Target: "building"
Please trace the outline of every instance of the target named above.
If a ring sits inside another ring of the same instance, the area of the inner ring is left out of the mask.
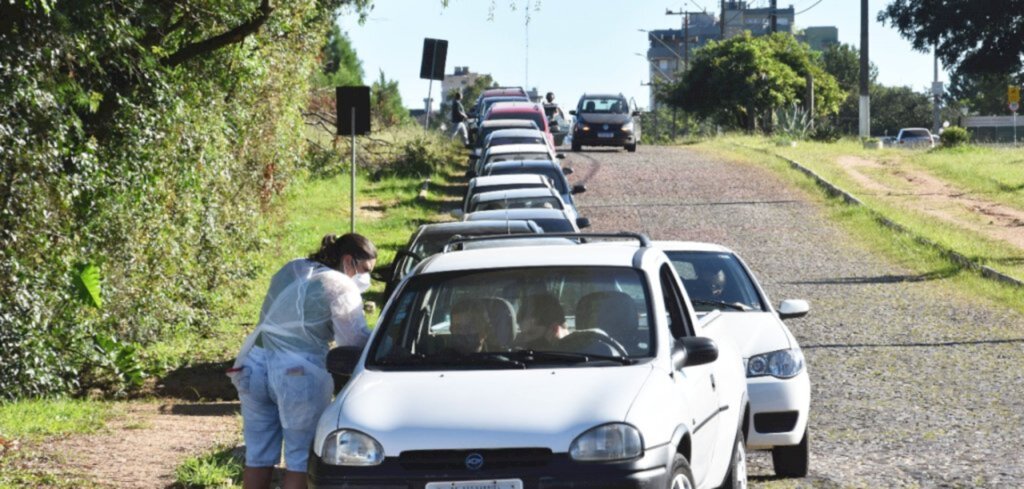
[[[772,30],[772,18],[774,12],[776,27],[776,32],[793,32],[795,13],[792,4],[787,8],[749,8],[747,1],[725,1],[722,14],[724,21],[724,37],[728,39],[740,35],[745,31],[749,31],[755,36],[770,34]]]
[[[838,34],[838,29],[833,26],[815,26],[805,28],[802,35],[798,36],[800,40],[808,44],[812,50],[819,51],[825,51],[830,45],[839,45]]]
[[[447,100],[450,93],[454,90],[462,91],[466,87],[472,85],[481,74],[470,72],[469,66],[456,66],[452,75],[446,74],[442,82],[441,91],[441,96],[442,100]]]

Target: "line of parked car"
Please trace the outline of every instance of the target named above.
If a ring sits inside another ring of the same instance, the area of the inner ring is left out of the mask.
[[[586,189],[569,184],[549,132],[539,127],[504,126],[489,118],[476,127],[476,145],[467,170],[469,185],[461,207],[452,213],[460,221],[422,225],[378,278],[387,281],[386,304],[366,348],[337,347],[328,355],[328,369],[346,384],[320,420],[309,464],[310,487],[451,489],[747,487],[746,449],[771,449],[776,474],[801,477],[807,474],[810,388],[805,362],[797,342],[781,320],[806,315],[808,303],[791,299],[774,308],[751,272],[735,253],[721,246],[691,242],[658,242],[636,233],[595,234],[578,232],[590,223],[577,215],[573,197]],[[518,114],[536,113],[524,105],[506,106]]]

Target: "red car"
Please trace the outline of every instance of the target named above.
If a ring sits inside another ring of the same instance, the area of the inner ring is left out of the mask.
[[[505,119],[513,119],[530,120],[535,122],[540,130],[544,132],[550,147],[555,150],[554,139],[549,127],[547,118],[543,107],[539,104],[531,102],[498,102],[492,106],[488,112],[483,115],[482,121]]]

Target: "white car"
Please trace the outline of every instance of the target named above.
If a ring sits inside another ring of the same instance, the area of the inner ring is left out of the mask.
[[[503,219],[510,220],[520,220],[531,221],[541,227],[544,233],[554,233],[577,232],[592,225],[587,217],[579,217],[573,208],[567,208],[561,209],[535,208],[526,208],[491,210],[472,212],[464,216],[464,221],[499,220]]]
[[[929,130],[925,128],[901,128],[896,138],[896,146],[905,148],[918,147],[934,148],[936,144],[935,139]]]
[[[492,146],[486,149],[481,157],[476,160],[475,165],[468,173],[470,177],[484,174],[483,170],[488,164],[497,162],[523,160],[546,160],[558,163],[565,157],[564,154],[556,153],[551,147],[546,144],[510,144],[506,145]]]
[[[337,347],[328,355],[328,370],[350,379],[319,420],[309,465],[309,484],[315,488],[392,487],[438,489],[517,489],[545,487],[672,488],[746,487],[746,454],[741,425],[748,408],[742,362],[730,340],[715,336],[718,314],[696,317],[668,258],[642,235],[586,235],[559,235],[629,241],[529,246],[529,239],[508,238],[510,246],[445,252],[424,260],[405,278],[386,306],[366,348]],[[541,345],[521,346],[518,320],[528,321],[543,301],[554,302],[565,320],[566,336]],[[536,234],[536,240],[551,243],[551,238]]]
[[[734,338],[747,367],[746,372],[751,409],[746,436],[748,449],[771,449],[774,469],[778,476],[805,477],[808,469],[808,421],[810,401],[810,382],[803,354],[795,338],[781,319],[803,317],[809,310],[808,302],[801,300],[784,300],[776,311],[747,265],[732,251],[719,245],[693,242],[657,242],[656,246],[663,250],[672,262],[698,312],[720,310],[723,317],[715,326]]]

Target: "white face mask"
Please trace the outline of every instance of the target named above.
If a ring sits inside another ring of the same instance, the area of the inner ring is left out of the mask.
[[[359,273],[354,276],[353,279],[359,290],[361,294],[362,293],[369,289],[371,284],[371,279],[369,273]]]

